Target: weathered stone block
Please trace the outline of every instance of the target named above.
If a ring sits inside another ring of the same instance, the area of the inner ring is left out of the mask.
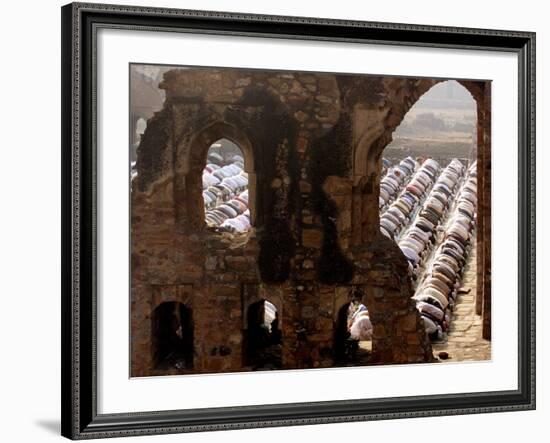
[[[398,320],[398,324],[401,330],[408,332],[416,331],[417,323],[417,318],[418,314],[414,313],[410,313],[403,316]]]
[[[225,262],[228,269],[232,269],[234,270],[241,271],[248,270],[249,268],[249,264],[247,258],[243,256],[228,256],[230,257],[226,257]]]
[[[322,231],[315,229],[304,229],[302,232],[302,243],[304,247],[313,248],[320,248],[322,244],[323,236]]]

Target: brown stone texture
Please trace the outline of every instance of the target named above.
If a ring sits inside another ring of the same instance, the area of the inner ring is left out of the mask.
[[[160,86],[167,96],[162,109],[149,119],[137,153],[137,176],[131,187],[131,376],[249,370],[244,361],[248,306],[264,298],[277,306],[282,337],[282,368],[333,367],[337,312],[350,301],[353,290],[361,289],[373,323],[372,362],[377,364],[433,362],[432,350],[411,297],[413,287],[407,275],[407,262],[397,245],[380,234],[378,204],[381,154],[408,110],[438,80],[410,78],[226,69],[174,69],[166,72]],[[249,180],[251,218],[254,228],[250,233],[233,236],[213,231],[205,227],[201,177],[209,146],[221,138],[228,138],[242,149]],[[165,301],[180,302],[192,311],[194,332],[193,369],[155,369],[151,316],[157,306]],[[473,94],[486,118],[480,121],[486,153],[478,157],[480,170],[486,177],[489,170],[489,82],[462,82]],[[491,306],[483,292],[484,312],[488,313]],[[490,196],[486,195],[482,207],[488,208]]]

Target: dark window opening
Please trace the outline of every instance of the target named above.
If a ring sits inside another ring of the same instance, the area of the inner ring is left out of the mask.
[[[181,370],[193,368],[193,328],[192,311],[183,304],[178,302],[165,302],[158,306],[153,313],[153,333],[154,355],[154,363],[156,369],[179,369]]]
[[[245,365],[251,366],[253,370],[261,370],[278,369],[282,367],[282,333],[280,328],[278,311],[274,305],[266,300],[262,300],[253,304],[248,308],[247,317],[247,328],[245,332]]]

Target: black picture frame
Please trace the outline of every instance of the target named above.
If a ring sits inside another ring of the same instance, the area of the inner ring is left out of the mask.
[[[304,18],[93,4],[73,3],[62,7],[62,79],[62,416],[62,435],[72,439],[94,438],[324,423],[523,410],[535,409],[535,33],[525,32]],[[511,52],[518,55],[519,138],[518,143],[519,173],[519,285],[518,390],[374,399],[362,399],[305,403],[262,405],[132,413],[97,414],[96,355],[96,192],[95,99],[93,61],[95,54],[95,31],[98,27],[208,33],[232,35],[417,46]]]

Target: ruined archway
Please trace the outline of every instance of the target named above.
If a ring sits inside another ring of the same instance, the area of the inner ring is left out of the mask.
[[[394,241],[398,241],[402,233],[408,227],[442,171],[453,159],[458,159],[464,166],[477,159],[476,114],[476,103],[467,89],[454,80],[447,80],[435,84],[414,103],[404,116],[400,124],[391,135],[392,141],[384,148],[383,153],[386,159],[391,165],[380,182],[379,192],[380,208],[380,228],[383,234]]]
[[[406,80],[396,78],[388,80],[386,87],[390,86],[386,106],[372,108],[373,103],[354,103],[353,156],[352,176],[354,188],[353,221],[353,242],[357,244],[370,242],[378,236],[379,214],[375,208],[378,200],[382,166],[382,153],[392,141],[395,130],[402,122],[406,115],[422,96],[437,84],[449,81],[448,79],[428,79]],[[486,181],[490,180],[490,83],[482,81],[455,80],[469,92],[476,103],[477,113],[476,135],[477,141],[478,176],[483,176]],[[478,185],[479,189],[483,189],[481,181]],[[487,194],[486,199],[491,197]]]
[[[425,92],[440,81],[429,79],[382,79],[374,88],[379,90],[379,96],[373,96],[361,81],[355,81],[355,89],[364,95],[348,94],[348,104],[353,107],[353,162],[351,171],[352,189],[352,223],[351,250],[355,261],[354,284],[363,286],[364,293],[363,302],[368,308],[373,327],[372,340],[372,362],[390,362],[399,363],[429,361],[433,359],[430,343],[424,331],[424,326],[412,300],[413,290],[408,271],[408,263],[403,253],[394,241],[383,236],[380,231],[379,199],[383,149],[391,142],[394,131],[406,113]]]
[[[354,101],[354,150],[352,174],[353,179],[352,228],[352,245],[358,245],[384,242],[379,231],[380,215],[378,209],[382,152],[392,140],[394,131],[402,121],[406,114],[422,95],[435,85],[446,79],[419,79],[415,80],[385,79],[386,84],[392,87],[384,92],[388,98],[386,102],[387,106],[380,105],[382,101],[375,108],[369,100],[361,101],[361,96]],[[490,338],[490,174],[490,125],[491,83],[486,81],[457,80],[469,92],[475,101],[477,122],[475,136],[477,143],[478,205],[479,209],[477,245],[477,262],[478,286],[476,299],[478,315],[483,313],[484,338]],[[401,251],[396,248],[399,255]]]
[[[412,296],[413,292],[407,269],[408,263],[401,249],[395,244],[393,234],[391,239],[383,237],[379,230],[380,222],[379,206],[382,154],[387,145],[392,141],[395,129],[422,95],[442,80],[417,80],[413,82],[395,79],[390,93],[395,93],[400,98],[388,100],[390,106],[384,109],[364,111],[365,105],[361,106],[356,105],[357,110],[355,118],[356,125],[354,129],[356,141],[353,170],[353,203],[354,225],[353,230],[354,258],[363,252],[367,258],[375,263],[380,272],[384,269],[395,274],[374,284],[372,278],[366,293],[366,304],[371,312],[371,318],[374,326],[373,337],[373,356],[375,360],[386,361],[390,360],[397,361],[414,358],[414,347],[419,351],[416,358],[422,358],[422,354],[429,359],[430,346],[423,331],[423,326],[414,310],[414,305],[408,298]],[[488,145],[487,140],[489,131],[487,114],[488,82],[472,82],[459,82],[467,89],[476,101],[477,106],[477,151],[478,169],[486,176],[489,164],[483,159],[483,153],[488,154]],[[397,344],[392,336],[406,336],[408,345],[396,352]],[[366,123],[358,121],[361,116],[370,116],[375,122]],[[356,262],[364,272],[373,267]],[[403,317],[397,319],[400,306]],[[399,226],[399,220],[393,218],[392,222]],[[392,312],[387,311],[389,305],[394,305]],[[407,216],[415,216],[412,212]],[[397,229],[394,234],[399,235]]]
[[[215,142],[224,139],[229,141],[238,146],[243,155],[243,170],[247,174],[248,184],[248,198],[251,224],[255,219],[256,197],[256,176],[254,166],[253,148],[247,136],[233,125],[222,121],[216,121],[186,137],[187,143],[182,142],[178,145],[175,166],[176,187],[175,192],[176,207],[178,210],[176,215],[178,224],[191,231],[200,231],[206,226],[204,218],[204,200],[202,194],[202,175],[207,163],[208,151]]]

